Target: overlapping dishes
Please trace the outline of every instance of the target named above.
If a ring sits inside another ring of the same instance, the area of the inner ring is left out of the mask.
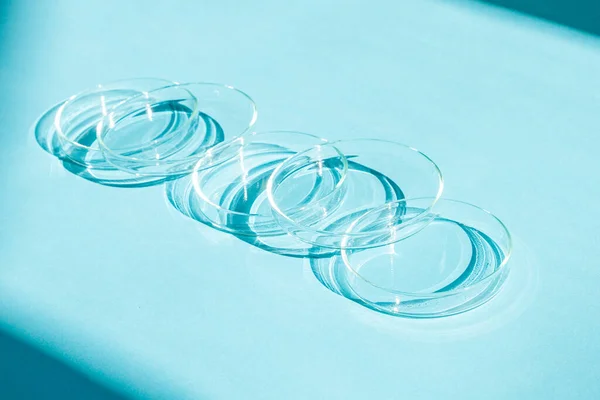
[[[482,304],[498,292],[508,273],[507,263],[512,250],[510,234],[502,222],[488,212],[467,203],[442,198],[443,180],[438,166],[422,152],[400,143],[370,138],[332,141],[307,133],[291,131],[256,132],[257,111],[253,100],[243,92],[231,86],[213,83],[176,83],[161,79],[133,79],[98,86],[74,96],[54,107],[37,122],[35,134],[43,148],[70,165],[75,165],[87,172],[87,178],[104,184],[126,186],[165,183],[168,201],[184,215],[264,249],[284,256],[309,258],[336,272],[354,300],[374,310],[405,317],[439,317],[463,312]]]

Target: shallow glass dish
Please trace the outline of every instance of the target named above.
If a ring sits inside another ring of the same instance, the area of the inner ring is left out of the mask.
[[[490,299],[498,292],[508,273],[507,263],[512,251],[512,242],[510,234],[505,225],[492,214],[476,206],[456,200],[440,199],[421,225],[421,229],[413,235],[385,246],[361,250],[342,249],[341,254],[328,261],[342,264],[346,268],[345,285],[367,306],[382,312],[401,316],[422,318],[446,316],[463,312],[478,306]],[[365,214],[353,222],[348,232],[369,230],[374,220],[395,219],[400,208],[405,216],[420,215],[433,200],[429,198],[395,202]],[[389,229],[388,238],[394,237],[397,225]]]
[[[408,218],[404,217],[400,208],[396,209],[398,213],[392,222],[401,225],[401,229],[396,229],[396,240],[401,239],[402,235],[410,235],[414,229],[411,224],[427,214],[442,193],[443,182],[440,170],[431,159],[416,149],[396,142],[371,139],[354,139],[337,141],[315,146],[291,157],[275,169],[267,184],[267,194],[277,222],[286,230],[301,240],[319,247],[340,249],[343,245],[349,248],[358,248],[379,246],[386,243],[389,221],[378,229],[346,232],[354,220],[373,209],[392,202],[408,198],[429,198],[430,202],[421,214]],[[348,165],[346,175],[336,186],[307,201],[301,194],[306,192],[315,178],[327,173],[331,166],[344,165]],[[345,240],[350,236],[353,240]]]
[[[269,131],[249,134],[211,148],[197,163],[192,174],[177,180],[169,182],[166,186],[167,198],[171,204],[185,215],[221,231],[233,234],[256,246],[278,254],[298,257],[312,255],[323,254],[322,250],[299,240],[282,229],[275,219],[265,190],[267,182],[273,171],[279,164],[300,151],[318,144],[325,144],[326,140],[310,134],[291,131]],[[306,192],[298,194],[304,202],[310,202],[311,198],[319,198],[324,193],[329,193],[342,181],[346,171],[346,166],[342,159],[336,159],[337,164],[330,164],[326,172],[320,176],[315,175],[312,182],[306,182]]]
[[[61,141],[58,138],[54,124],[56,114],[62,103],[62,102],[47,110],[35,123],[33,129],[33,133],[37,142],[43,150],[56,157],[60,160],[63,167],[68,171],[87,180],[104,185],[120,187],[139,187],[159,184],[165,181],[166,178],[140,177],[119,170],[115,168],[108,168],[96,169],[73,162],[63,153]]]
[[[97,134],[96,129],[99,122],[115,107],[129,99],[155,89],[173,84],[172,81],[155,78],[140,78],[136,79],[121,80],[105,84],[99,84],[95,88],[84,91],[71,97],[60,105],[55,112],[50,113],[54,116],[52,132],[48,131],[47,137],[51,138],[55,133],[61,148],[60,152],[54,151],[57,155],[83,167],[98,170],[111,170],[115,168],[107,163],[97,142]]]
[[[249,132],[255,123],[257,116],[255,104],[250,97],[243,92],[230,86],[213,83],[188,83],[173,85],[150,91],[129,99],[113,108],[97,127],[97,140],[106,160],[115,167],[124,171],[141,176],[174,176],[191,172],[200,157],[210,148],[222,142],[234,139]]]

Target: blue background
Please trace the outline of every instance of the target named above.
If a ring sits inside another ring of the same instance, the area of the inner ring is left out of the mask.
[[[0,14],[0,398],[331,399],[521,399],[600,399],[598,264],[600,253],[599,171],[600,41],[596,36],[480,3],[445,1],[170,1],[28,1],[2,2]],[[30,129],[36,118],[56,102],[96,83],[137,76],[158,76],[180,81],[215,81],[233,84],[252,95],[259,107],[258,129],[295,129],[331,138],[375,137],[405,142],[429,154],[445,173],[446,197],[463,199],[489,209],[504,220],[515,236],[513,271],[501,295],[485,306],[457,317],[423,321],[401,319],[375,313],[327,290],[313,275],[307,262],[267,253],[187,219],[167,205],[162,186],[139,189],[113,189],[75,177],[39,148]]]

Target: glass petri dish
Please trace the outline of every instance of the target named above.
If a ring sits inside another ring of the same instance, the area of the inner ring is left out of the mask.
[[[58,110],[64,102],[64,101],[54,105],[38,118],[34,123],[32,129],[31,129],[36,141],[41,148],[48,153],[60,159],[64,158],[64,154],[62,149],[62,145],[56,133],[55,124],[55,120]]]
[[[287,233],[275,220],[265,189],[267,182],[273,171],[278,165],[297,152],[318,144],[326,143],[325,139],[306,133],[291,131],[268,131],[248,134],[210,149],[197,163],[192,174],[183,178],[169,182],[166,186],[167,198],[171,204],[185,215],[221,231],[232,234],[247,242],[265,250],[282,255],[299,257],[332,254],[332,251],[323,252]],[[324,197],[335,191],[346,174],[346,165],[343,158],[335,158],[336,164],[331,163],[325,174],[313,176],[313,181],[305,185],[306,192],[297,194],[306,202]]]
[[[414,229],[410,225],[425,216],[443,192],[443,180],[440,170],[430,158],[414,148],[392,141],[369,139],[356,139],[332,142],[310,148],[291,157],[275,169],[267,184],[267,194],[276,220],[284,229],[304,242],[320,247],[340,249],[343,245],[353,248],[375,247],[387,243],[389,226],[383,226],[378,229],[346,232],[354,220],[373,209],[392,202],[408,198],[430,198],[431,202],[420,215],[413,215],[409,218],[403,217],[401,208],[396,208],[398,214],[394,220],[403,229],[395,229],[395,240],[400,240],[403,235],[410,235]],[[347,165],[347,174],[337,187],[328,194],[308,201],[298,194],[307,191],[305,186],[318,176],[327,173],[331,165],[337,165],[345,161]]]
[[[83,167],[98,170],[114,170],[114,167],[107,163],[97,142],[97,136],[96,129],[99,122],[114,108],[128,99],[157,88],[174,84],[172,81],[155,78],[140,78],[136,79],[120,80],[105,84],[100,84],[93,88],[72,96],[60,105],[54,114],[53,132],[49,132],[49,137],[55,134],[61,147],[60,156]]]
[[[511,235],[505,225],[491,213],[471,204],[455,200],[441,199],[429,214],[427,223],[422,223],[418,233],[384,246],[362,250],[341,249],[341,254],[331,262],[343,264],[348,272],[346,279],[347,285],[366,306],[385,313],[407,317],[424,318],[445,316],[460,313],[481,305],[497,294],[508,273],[507,264],[512,251]],[[420,214],[427,209],[433,198],[398,201],[370,211],[354,221],[348,232],[355,232],[370,228],[374,221],[388,218],[395,219],[400,208],[407,217]],[[393,237],[399,225],[393,225],[387,237]]]
[[[257,118],[256,108],[252,99],[243,92],[230,86],[213,83],[188,83],[173,85],[150,91],[129,99],[116,107],[99,123],[97,131],[97,139],[104,156],[109,163],[118,169],[141,176],[175,176],[191,172],[201,156],[209,149],[224,141],[228,141],[250,132]]]

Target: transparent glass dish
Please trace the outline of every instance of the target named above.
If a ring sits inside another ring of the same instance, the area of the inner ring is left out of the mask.
[[[275,220],[265,189],[268,180],[275,168],[289,157],[316,144],[325,144],[326,140],[310,134],[291,131],[269,131],[249,134],[211,148],[197,163],[191,175],[168,183],[166,187],[167,198],[171,204],[185,215],[221,231],[233,234],[256,246],[278,254],[297,257],[322,254],[322,251],[288,234]],[[310,198],[318,198],[324,193],[328,193],[343,180],[346,171],[344,163],[333,165],[321,176],[315,176],[311,183],[306,182],[306,192],[302,193],[298,192],[304,202],[310,202]]]
[[[55,112],[52,111],[54,132],[48,132],[47,137],[52,137],[55,133],[61,148],[59,155],[63,158],[83,167],[98,170],[115,170],[113,166],[107,163],[97,142],[97,126],[110,111],[127,100],[157,88],[172,85],[172,81],[155,78],[141,78],[135,79],[121,80],[105,84],[100,84],[93,88],[72,96],[61,104]]]
[[[97,139],[104,156],[109,163],[118,169],[141,176],[174,176],[191,172],[200,157],[210,148],[222,142],[234,139],[249,132],[255,123],[257,116],[256,108],[252,99],[243,92],[230,86],[213,83],[188,83],[173,85],[150,91],[129,99],[113,108],[97,127]]]
[[[417,233],[385,246],[361,250],[342,249],[341,254],[325,262],[343,264],[346,271],[345,284],[365,306],[385,313],[408,317],[422,318],[446,316],[463,312],[478,306],[489,300],[498,292],[508,273],[507,263],[512,251],[512,242],[510,234],[505,225],[490,213],[476,206],[456,200],[441,199],[421,224],[421,228]],[[365,214],[354,221],[349,229],[350,233],[369,229],[375,220],[395,219],[399,213],[407,216],[420,214],[427,209],[433,198],[395,202]],[[387,238],[395,238],[398,225],[391,226]]]
[[[398,240],[404,235],[410,235],[416,227],[410,225],[426,215],[442,193],[443,182],[440,170],[430,158],[413,148],[396,142],[371,139],[357,139],[332,142],[310,148],[291,157],[275,169],[267,184],[267,194],[277,222],[287,231],[301,240],[318,247],[338,249],[344,246],[351,248],[373,247],[388,243],[386,233],[390,230],[388,225],[373,229],[348,233],[348,229],[354,220],[373,209],[392,202],[408,198],[429,198],[430,202],[421,214],[408,218],[399,213],[393,222],[399,225],[394,240]],[[311,197],[308,202],[303,195],[315,179],[327,173],[331,167],[339,169],[343,164],[347,170],[344,179],[326,192],[322,191],[318,197]]]

